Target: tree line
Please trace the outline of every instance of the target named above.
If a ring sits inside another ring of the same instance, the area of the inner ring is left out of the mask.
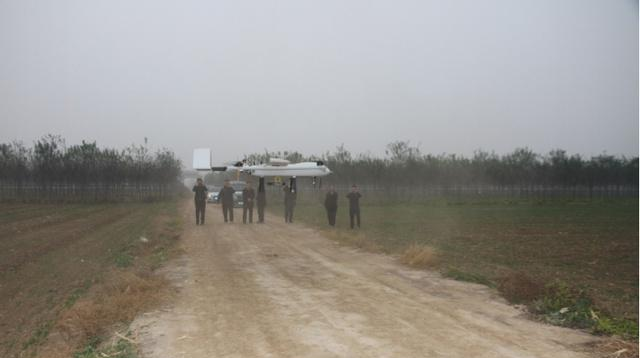
[[[170,195],[177,190],[181,173],[181,163],[169,149],[162,149],[151,154],[146,145],[132,145],[122,150],[98,147],[97,143],[82,141],[81,143],[67,146],[63,138],[56,135],[47,135],[35,141],[30,148],[20,142],[0,143],[0,199],[24,201],[103,201],[142,200],[160,198]]]
[[[284,158],[293,162],[322,160],[334,173],[323,179],[324,184],[332,184],[345,188],[352,184],[386,193],[396,192],[414,196],[416,192],[427,195],[450,194],[541,196],[551,195],[574,196],[638,196],[638,157],[629,157],[601,154],[587,158],[577,154],[569,154],[560,148],[545,154],[538,154],[527,148],[517,148],[513,152],[501,155],[479,150],[469,157],[452,154],[423,154],[418,146],[411,145],[409,141],[395,141],[386,146],[385,156],[381,157],[368,154],[353,154],[342,145],[321,155],[306,156],[296,151],[255,153],[246,158],[251,163],[267,162],[272,157]]]

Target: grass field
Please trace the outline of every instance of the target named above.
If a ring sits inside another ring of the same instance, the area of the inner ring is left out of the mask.
[[[46,357],[69,356],[76,351],[82,352],[96,345],[107,327],[127,320],[149,301],[153,301],[153,293],[162,285],[149,273],[166,258],[179,232],[181,223],[177,219],[177,201],[140,204],[44,205],[0,204],[0,357],[22,357],[39,356]]]
[[[513,301],[522,300],[529,304],[535,298],[551,309],[561,309],[574,296],[574,301],[584,296],[592,300],[581,314],[590,315],[590,310],[610,320],[601,322],[606,325],[614,321],[617,326],[607,333],[637,333],[638,297],[638,200],[592,201],[473,201],[452,201],[440,200],[417,204],[395,203],[368,205],[363,198],[362,214],[363,226],[361,230],[350,230],[346,200],[342,197],[338,212],[337,228],[328,228],[325,211],[321,203],[297,203],[295,219],[320,229],[328,236],[340,241],[375,251],[399,255],[402,260],[416,266],[432,266],[451,278],[480,283],[504,289]],[[535,292],[509,292],[509,290],[534,290]],[[270,208],[277,212],[281,210],[277,203]],[[554,297],[548,297],[550,289],[554,292]]]

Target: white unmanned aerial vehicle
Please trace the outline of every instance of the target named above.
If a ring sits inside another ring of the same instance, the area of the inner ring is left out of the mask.
[[[322,177],[331,174],[331,170],[325,166],[322,161],[312,162],[291,163],[287,160],[281,159],[271,159],[268,164],[250,165],[245,162],[238,162],[228,166],[213,166],[211,162],[211,150],[207,148],[194,149],[193,162],[193,168],[199,171],[235,171],[259,177],[259,181],[258,192],[264,192],[264,177],[290,177],[290,183],[289,187],[292,192],[296,192],[296,177],[312,177],[314,185],[317,177]]]

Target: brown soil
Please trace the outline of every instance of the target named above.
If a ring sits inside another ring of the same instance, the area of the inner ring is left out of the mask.
[[[183,256],[162,270],[178,291],[175,300],[163,309],[141,315],[133,323],[142,356],[147,357],[463,357],[585,357],[599,339],[583,332],[548,325],[528,320],[523,312],[506,303],[496,292],[484,286],[445,279],[431,271],[409,269],[390,257],[340,246],[316,231],[299,224],[284,224],[279,217],[267,216],[268,224],[223,224],[218,206],[208,206],[206,226],[191,225],[193,209],[190,205],[183,210],[186,224],[182,242]]]
[[[156,247],[154,232],[160,206],[153,204],[99,205],[4,205],[0,205],[0,357],[31,357],[37,355],[45,357],[69,356],[91,336],[101,333],[106,326],[115,322],[131,320],[141,309],[148,306],[142,305],[162,283],[148,274],[150,270],[144,267],[123,269],[114,269],[114,258],[122,251],[143,254],[147,248]],[[150,242],[137,251],[132,246],[144,232],[149,234]]]

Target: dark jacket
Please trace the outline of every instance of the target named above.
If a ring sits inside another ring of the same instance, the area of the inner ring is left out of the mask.
[[[242,194],[243,202],[245,206],[252,206],[254,202],[255,196],[255,192],[253,188],[247,188],[243,189]]]
[[[350,211],[360,211],[359,200],[362,195],[358,192],[351,192],[346,196],[349,200],[349,207]]]
[[[285,206],[293,207],[296,203],[297,193],[293,192],[290,191],[288,187],[285,187],[284,191],[285,197],[285,201],[284,199]]]
[[[230,205],[232,206],[234,202],[234,196],[235,190],[231,187],[223,187],[220,191],[218,195],[218,201],[219,201],[224,205]]]
[[[256,198],[256,202],[258,206],[266,206],[266,192],[258,192]]]
[[[337,210],[338,193],[334,191],[335,192],[327,192],[325,199],[324,205],[327,210]]]
[[[195,201],[206,201],[207,197],[207,193],[208,189],[205,185],[200,186],[195,184],[192,190],[195,193],[194,198]]]

